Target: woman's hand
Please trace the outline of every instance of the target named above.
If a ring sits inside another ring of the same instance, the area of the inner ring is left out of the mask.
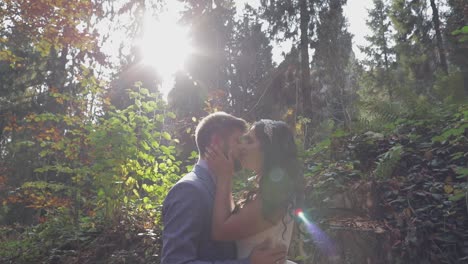
[[[231,179],[234,174],[234,160],[231,151],[227,152],[227,156],[223,153],[218,145],[213,145],[206,148],[206,153],[205,157],[208,163],[210,171],[217,177],[215,178],[223,180],[226,179]]]
[[[216,240],[222,236],[225,221],[230,217],[232,210],[232,177],[234,173],[234,164],[231,153],[227,153],[227,157],[221,150],[220,147],[216,145],[212,145],[206,149],[205,159],[207,160],[209,168],[211,172],[217,180],[215,198],[212,219],[212,238]]]
[[[234,160],[231,153],[224,154],[219,146],[210,146],[206,152],[205,158],[208,163],[209,168],[216,178],[216,189],[212,217],[212,224],[211,235],[213,240],[220,241],[230,241],[242,239],[263,231],[275,225],[264,218],[262,211],[262,203],[261,199],[254,199],[247,204],[238,212],[232,213],[233,204],[232,191],[234,168]],[[254,254],[252,264],[256,261],[263,259],[263,262],[256,263],[266,263],[265,260],[270,261],[269,263],[274,263],[273,259],[279,263],[283,263],[285,258],[285,254],[277,252],[273,253],[265,251],[260,251]]]

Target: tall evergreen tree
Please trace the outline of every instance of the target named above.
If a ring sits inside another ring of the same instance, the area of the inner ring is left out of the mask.
[[[439,10],[436,4],[436,0],[430,0],[430,3],[432,11],[432,21],[436,36],[436,41],[438,57],[438,65],[446,75],[448,72],[448,68],[445,51],[444,43],[443,43],[440,22]]]
[[[188,61],[187,72],[197,84],[197,89],[205,96],[205,100],[211,98],[218,97],[222,100],[210,100],[215,103],[214,107],[219,107],[242,116],[254,103],[257,93],[255,86],[266,74],[273,67],[270,41],[262,29],[262,25],[256,12],[253,8],[247,5],[243,17],[237,19],[235,15],[236,10],[234,0],[223,0],[214,2],[186,1],[188,7],[183,16],[183,20],[191,26],[194,44],[196,52]],[[179,90],[182,87],[176,84]]]
[[[395,49],[397,62],[400,68],[400,72],[405,83],[409,87],[415,92],[421,94],[430,94],[430,89],[434,81],[435,63],[434,48],[432,42],[432,37],[430,33],[432,28],[431,21],[427,19],[427,5],[426,1],[420,0],[404,1],[406,0],[393,0],[391,11],[391,19],[395,29]]]
[[[124,44],[129,48],[123,52],[121,47],[119,51],[119,65],[115,65],[116,70],[110,85],[109,95],[112,105],[120,109],[125,109],[134,102],[129,98],[128,89],[138,89],[134,84],[141,81],[141,87],[148,89],[152,92],[158,91],[161,86],[162,80],[156,69],[149,65],[143,63],[145,56],[148,56],[139,44],[135,40],[142,38],[145,33],[145,27],[149,27],[152,25],[144,25],[145,16],[156,17],[161,10],[160,6],[154,6],[157,1],[152,4],[142,1],[128,0],[128,2],[120,8],[119,13],[124,19],[120,17],[114,18],[115,22],[113,23],[117,30],[127,32],[126,38],[129,43]]]
[[[230,87],[232,106],[235,113],[241,116],[252,114],[252,110],[259,100],[265,100],[269,95],[263,94],[264,90],[259,90],[257,86],[267,75],[273,69],[272,54],[272,48],[270,40],[262,29],[262,24],[255,10],[251,7],[247,5],[245,8],[243,17],[236,23],[234,37],[230,47],[230,56],[231,60],[230,77],[231,80]]]
[[[457,67],[468,76],[468,44],[459,41],[458,36],[452,34],[455,30],[460,29],[464,26],[468,24],[468,7],[466,1],[462,0],[449,0],[447,1],[449,8],[445,15],[446,25],[444,29],[444,34],[447,40],[449,59],[451,65],[455,65]],[[468,77],[465,77],[466,79],[465,83],[468,83]]]
[[[300,94],[303,100],[299,114],[309,116],[318,111],[317,106],[312,100],[312,87],[310,83],[310,60],[309,49],[311,45],[311,40],[314,33],[316,9],[318,4],[318,0],[281,0],[273,1],[261,0],[261,11],[262,15],[270,24],[270,33],[280,40],[291,40],[295,43],[299,37],[300,63],[300,85],[301,89]]]
[[[186,69],[190,76],[197,82],[199,86],[209,91],[223,91],[227,99],[229,95],[229,54],[228,44],[232,41],[235,22],[234,17],[236,9],[234,1],[230,0],[208,1],[184,0],[187,7],[183,14],[182,21],[190,26],[191,30],[193,47],[197,51],[189,57]]]
[[[322,9],[319,14],[320,22],[317,28],[317,47],[314,56],[313,62],[317,72],[318,80],[321,90],[325,92],[325,98],[329,112],[329,117],[341,123],[351,121],[346,110],[349,104],[350,93],[346,83],[349,75],[348,68],[352,51],[352,36],[347,30],[347,25],[346,20],[343,14],[343,6],[347,2],[342,0],[330,0]]]
[[[395,56],[391,33],[391,22],[389,18],[389,9],[388,2],[383,0],[373,0],[374,7],[368,11],[369,18],[365,21],[371,32],[371,34],[365,37],[369,45],[359,48],[365,53],[367,58],[363,62],[368,68],[366,79],[369,79],[372,83],[372,89],[386,90],[387,94],[391,100],[393,96],[392,92],[391,67],[394,62]]]

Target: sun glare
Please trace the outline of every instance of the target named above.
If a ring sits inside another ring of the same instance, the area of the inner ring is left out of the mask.
[[[158,20],[150,16],[145,16],[144,23],[144,33],[139,45],[142,50],[144,64],[154,67],[157,72],[161,75],[163,82],[162,93],[167,97],[168,90],[173,87],[167,87],[167,84],[173,81],[173,75],[178,71],[184,70],[184,65],[188,56],[192,51],[188,34],[188,29],[177,24],[176,17],[172,15],[161,15]]]

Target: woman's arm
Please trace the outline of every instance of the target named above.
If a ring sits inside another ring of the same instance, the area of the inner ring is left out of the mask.
[[[273,223],[263,218],[261,200],[257,197],[248,203],[236,213],[232,214],[232,180],[234,172],[233,165],[233,161],[231,156],[226,157],[216,147],[212,147],[208,151],[207,159],[209,163],[210,169],[216,176],[216,189],[212,220],[212,239],[217,240],[230,241],[243,239],[272,227]],[[281,214],[274,218],[279,219]]]
[[[215,240],[228,241],[239,240],[263,231],[273,226],[274,224],[264,219],[261,209],[261,199],[256,199],[252,200],[234,214],[233,214],[228,210],[223,210],[227,204],[223,202],[227,200],[223,192],[227,189],[224,187],[217,188],[213,212],[212,223],[212,238]]]

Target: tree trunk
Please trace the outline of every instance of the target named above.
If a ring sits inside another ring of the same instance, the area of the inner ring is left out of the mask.
[[[300,39],[300,53],[301,73],[300,84],[301,90],[299,94],[299,100],[302,99],[302,104],[299,104],[300,108],[296,115],[302,116],[310,118],[311,122],[309,124],[305,124],[303,129],[304,133],[304,146],[306,149],[310,145],[313,132],[312,129],[306,129],[309,127],[314,127],[318,122],[315,117],[318,109],[314,109],[314,105],[312,103],[312,91],[310,83],[310,75],[309,52],[309,41],[308,28],[310,19],[310,15],[308,11],[308,0],[300,0],[300,28],[301,32]]]
[[[435,0],[430,0],[430,2],[432,10],[432,19],[434,26],[434,27],[436,34],[437,43],[437,47],[439,55],[439,62],[440,66],[445,74],[449,73],[448,72],[448,69],[446,57],[444,47],[443,45],[441,32],[440,27],[440,22],[438,9],[436,5]]]
[[[385,31],[382,31],[382,33],[381,37],[383,41],[383,51],[385,67],[385,77],[384,75],[385,80],[384,81],[387,88],[388,93],[390,101],[392,101],[393,97],[392,90],[392,85],[390,85],[389,70],[389,62],[388,58],[389,54],[388,45],[387,39],[385,35]],[[385,24],[383,18],[387,15],[382,12],[380,15],[382,19],[380,23],[381,23],[381,28],[385,28]]]
[[[309,116],[312,112],[312,110],[310,79],[309,50],[308,52],[309,45],[308,26],[310,19],[308,11],[307,0],[300,0],[300,28],[301,32],[300,39],[301,77],[302,106],[302,108],[299,112],[299,114],[305,116]]]

